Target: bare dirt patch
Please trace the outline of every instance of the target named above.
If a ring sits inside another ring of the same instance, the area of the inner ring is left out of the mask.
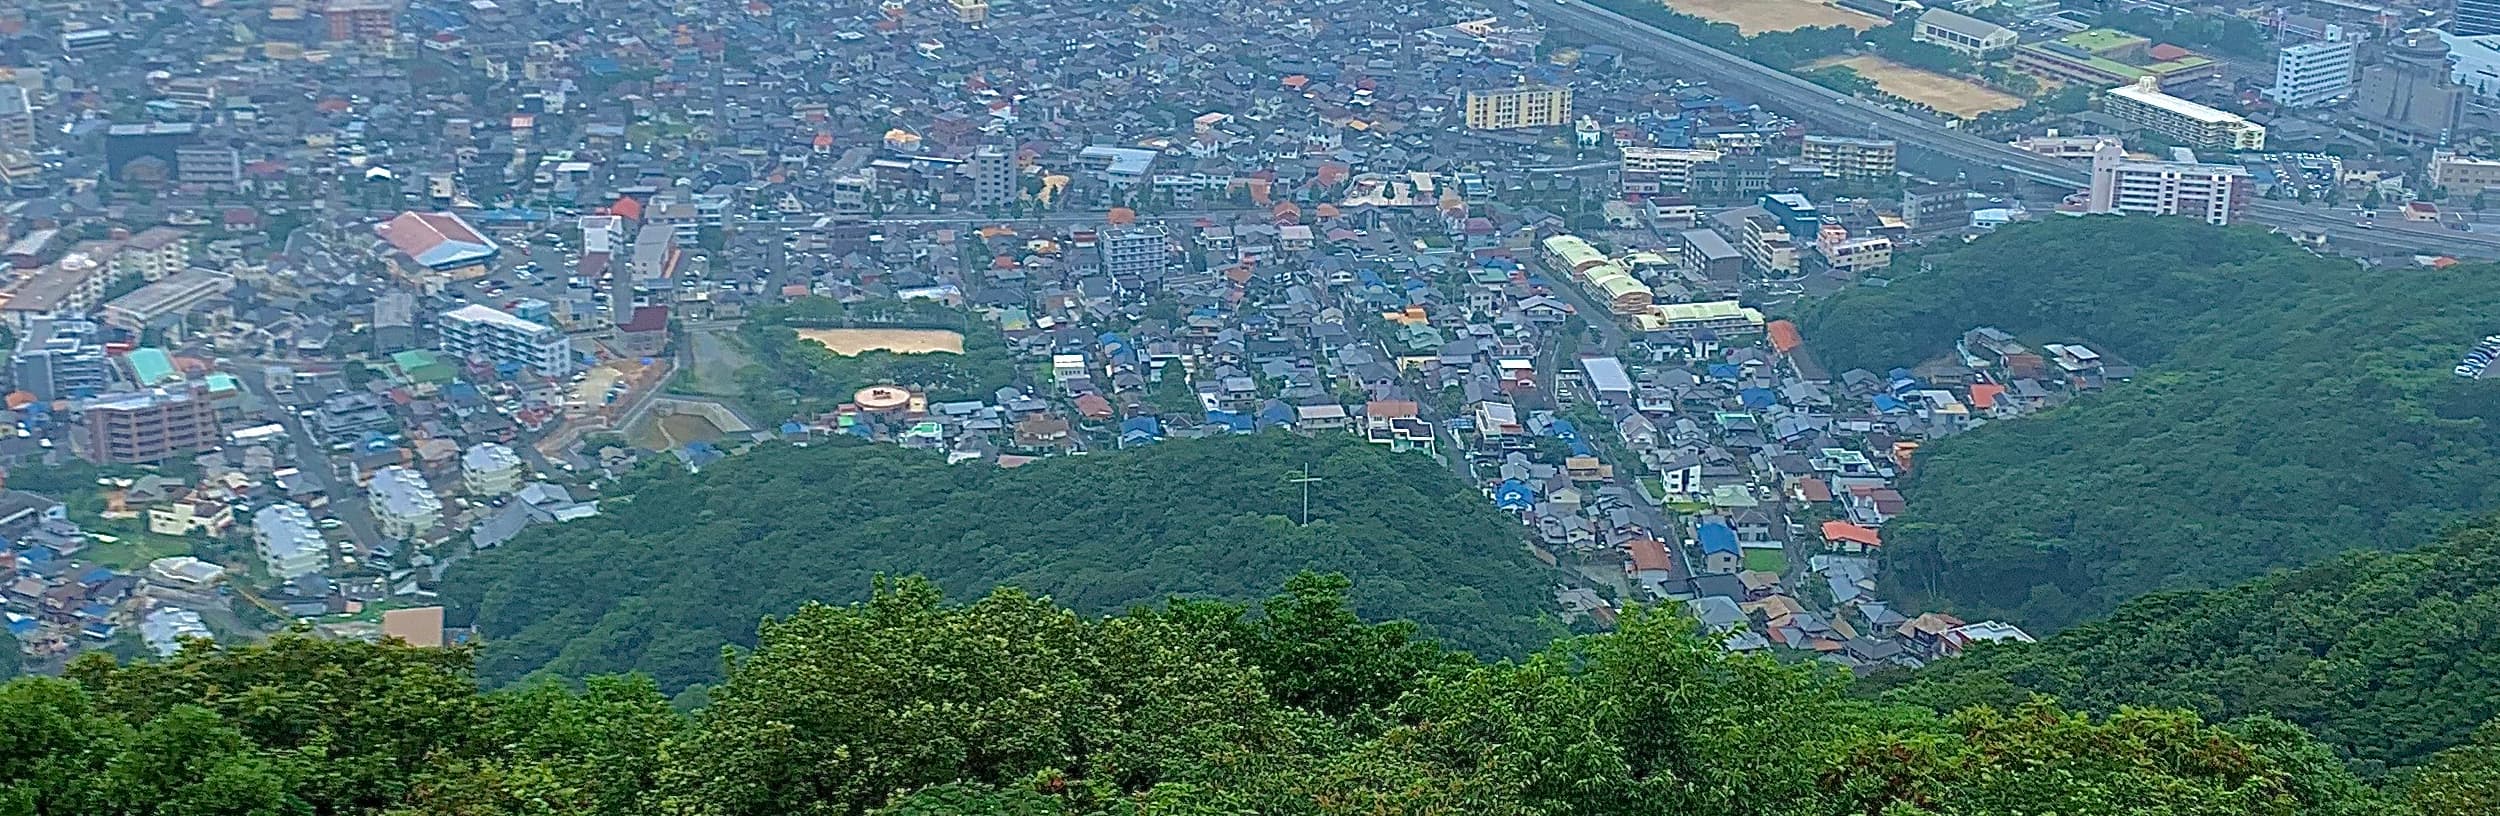
[[[963,354],[963,336],[957,332],[942,330],[912,329],[801,329],[796,332],[800,339],[815,342],[840,355],[852,356],[876,349],[904,354],[941,352]]]
[[[1988,112],[2018,108],[2024,103],[2021,98],[1972,81],[1895,63],[1878,56],[1860,55],[1841,59],[1822,60],[1809,64],[1809,69],[1836,66],[1847,67],[1872,81],[1883,91],[1964,119],[1971,119]]]
[[[1749,35],[1814,27],[1843,26],[1862,31],[1881,25],[1885,21],[1873,15],[1815,0],[1665,0],[1665,4],[1676,12],[1736,25],[1742,34]]]

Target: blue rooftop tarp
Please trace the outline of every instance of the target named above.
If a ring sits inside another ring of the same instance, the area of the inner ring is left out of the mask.
[[[1516,479],[1509,479],[1500,483],[1494,490],[1494,501],[1498,508],[1507,509],[1526,510],[1533,506],[1535,499],[1534,491],[1524,482]]]
[[[1732,380],[1740,378],[1742,374],[1742,367],[1729,363],[1717,363],[1707,367],[1706,372],[1708,376],[1715,379]]]
[[[1713,521],[1700,524],[1696,530],[1696,537],[1702,551],[1706,554],[1728,553],[1732,554],[1741,552],[1734,530],[1723,523]]]
[[[1770,408],[1777,404],[1777,394],[1770,389],[1757,387],[1744,389],[1740,393],[1740,400],[1747,408],[1758,409]]]

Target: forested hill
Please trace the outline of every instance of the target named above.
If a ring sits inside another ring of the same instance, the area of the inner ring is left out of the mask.
[[[1563,631],[1550,615],[1552,581],[1526,553],[1518,526],[1431,457],[1395,454],[1348,439],[1267,435],[1171,442],[1131,451],[1049,459],[1012,469],[948,464],[932,453],[842,442],[804,447],[769,446],[713,464],[698,476],[659,464],[624,479],[597,518],[531,530],[503,547],[457,565],[443,583],[453,622],[473,622],[488,645],[479,668],[489,683],[505,684],[542,667],[565,677],[640,670],[670,690],[718,679],[723,644],[752,644],[757,620],[790,613],[809,600],[852,601],[879,575],[924,575],[952,594],[977,595],[997,586],[1016,586],[1088,613],[1106,613],[1176,595],[1255,599],[1305,568],[1346,573],[1363,608],[1414,622],[1453,645],[1491,655],[1524,655]],[[1311,468],[1310,526],[1300,526],[1302,489],[1290,480],[1305,464]]]
[[[2297,722],[2366,771],[2417,764],[2435,752],[2469,740],[2477,727],[2500,713],[2500,521],[2455,532],[2433,544],[2403,553],[2356,552],[2306,569],[2275,574],[2224,589],[2157,594],[2128,602],[2109,618],[2071,628],[2038,644],[1978,650],[1915,672],[1881,677],[1868,684],[1875,688],[1899,685],[1887,697],[1950,708],[1980,703],[2008,704],[2041,692],[2083,709],[2107,712],[2129,705],[2179,706],[2220,720],[2262,713]]]
[[[2042,703],[1950,713],[1847,699],[1838,670],[1729,655],[1672,616],[1634,608],[1614,633],[1562,641],[1520,662],[1484,663],[1411,638],[1411,626],[1360,624],[1328,578],[1305,577],[1257,611],[1196,601],[1098,619],[1007,589],[955,606],[922,581],[895,582],[861,605],[801,607],[767,627],[696,714],[679,714],[646,678],[591,678],[580,691],[556,682],[480,693],[465,652],[325,641],[295,635],[221,651],[203,644],[167,662],[118,667],[94,654],[61,679],[21,679],[0,687],[0,798],[11,812],[53,816],[363,814],[398,816],[861,816],[1237,816],[1241,814],[1567,816],[1995,816],[2029,814],[2212,816],[2484,816],[2500,805],[2500,740],[2452,752],[2381,789],[2364,785],[2297,729],[2267,719],[2215,726],[2186,713],[2138,709],[2092,719]]]
[[[1909,513],[1885,526],[1886,574],[1894,593],[1972,617],[2005,617],[2047,631],[2107,612],[2124,600],[2152,591],[2219,586],[2281,568],[2317,563],[2352,548],[2397,549],[2421,544],[2449,521],[2500,507],[2500,382],[2459,380],[2450,371],[2477,338],[2500,331],[2500,272],[2486,266],[2361,268],[2346,260],[2314,257],[2287,241],[2247,228],[2217,228],[2180,218],[2052,218],[2017,226],[1928,260],[1926,272],[1907,268],[1888,288],[1858,288],[1816,305],[1807,318],[1807,337],[1836,369],[1900,367],[1948,353],[1960,332],[1990,324],[2037,343],[2078,340],[2118,354],[2144,371],[2138,379],[2033,418],[1998,423],[1923,447],[1905,490]]]

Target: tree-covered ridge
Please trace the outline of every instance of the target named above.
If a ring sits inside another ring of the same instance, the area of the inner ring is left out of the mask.
[[[722,644],[752,644],[755,621],[813,601],[855,601],[876,575],[922,574],[950,593],[969,596],[1002,585],[1019,587],[1088,613],[1109,612],[1175,595],[1254,599],[1304,569],[1347,573],[1362,607],[1420,624],[1453,645],[1489,654],[1524,655],[1561,632],[1551,615],[1550,581],[1527,556],[1518,526],[1429,456],[1390,453],[1352,439],[1266,435],[1174,441],[1138,450],[1044,460],[1013,469],[948,464],[928,452],[862,444],[767,447],[708,466],[699,477],[660,465],[628,477],[596,518],[540,529],[455,567],[443,585],[454,621],[473,620],[487,646],[480,674],[501,684],[543,668],[566,677],[632,671],[651,673],[670,691],[719,678]],[[1312,476],[1309,526],[1300,526],[1302,489],[1291,481],[1306,464]]]
[[[2500,328],[2500,292],[2488,267],[2357,267],[2253,230],[2215,228],[2185,219],[2058,218],[2018,227],[1937,256],[1883,288],[1859,288],[1815,306],[1807,334],[1837,368],[1902,366],[1948,353],[1958,333],[1986,324],[2042,341],[2080,340],[2120,355],[2145,372],[2134,381],[2031,418],[1999,423],[1925,446],[1904,489],[1909,513],[1885,526],[1886,575],[1894,591],[1971,616],[2010,617],[2038,630],[2073,624],[2146,592],[2218,586],[2280,568],[2317,563],[2351,548],[2408,548],[2460,516],[2500,507],[2500,382],[2459,380],[2450,371],[2467,346]]]
[[[2462,749],[2385,792],[2362,785],[2298,729],[2267,719],[2217,727],[2184,712],[2130,709],[2104,719],[2068,713],[2043,700],[1950,713],[1849,699],[1829,668],[1728,655],[1670,614],[1631,609],[1616,633],[1564,640],[1519,662],[1483,663],[1414,638],[1410,625],[1362,625],[1344,602],[1344,582],[1306,575],[1258,609],[1192,600],[1105,618],[1084,616],[1013,589],[952,605],[922,580],[890,582],[857,605],[809,605],[766,628],[701,710],[681,715],[644,679],[597,678],[579,690],[551,683],[480,693],[468,673],[470,653],[288,637],[228,650],[201,644],[166,662],[119,666],[93,656],[64,679],[22,679],[0,687],[0,799],[12,812],[51,814],[389,814],[399,816],[570,814],[1001,816],[1536,814],[1542,816],[1944,814],[2379,814],[2447,816],[2477,813],[2499,781],[2487,745]]]
[[[1915,673],[1878,679],[1891,699],[1947,707],[2018,701],[2039,692],[2086,710],[2111,711],[2126,705],[2174,706],[2221,720],[2262,713],[2298,723],[2367,771],[2419,764],[2432,753],[2468,741],[2478,726],[2500,714],[2500,526],[2486,525],[2456,532],[2436,543],[2403,553],[2356,552],[2316,566],[2271,575],[2220,590],[2162,593],[2128,602],[2109,618],[2074,627],[2035,645],[1981,648]]]

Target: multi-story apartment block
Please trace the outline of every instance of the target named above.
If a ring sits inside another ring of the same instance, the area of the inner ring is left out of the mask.
[[[2500,188],[2500,160],[2462,156],[2446,151],[2434,151],[2429,166],[2430,181],[2435,187],[2444,188],[2451,197],[2474,197]]]
[[[1794,238],[1780,220],[1769,215],[1752,215],[1743,219],[1739,249],[1757,274],[1765,277],[1784,278],[1796,276],[1800,268]]]
[[[292,502],[280,502],[261,509],[253,517],[253,536],[256,550],[271,576],[282,581],[320,572],[329,565],[325,542],[309,513],[303,506]]]
[[[2129,159],[2118,145],[2107,145],[2094,161],[2086,211],[2096,213],[2193,216],[2214,224],[2230,224],[2246,206],[2252,195],[2248,171],[2237,165],[2228,165]]]
[[[1465,101],[1465,126],[1473,130],[1493,130],[1564,126],[1570,124],[1572,95],[1568,87],[1537,85],[1528,85],[1508,89],[1466,92]]]
[[[472,304],[444,312],[438,321],[441,351],[461,357],[517,366],[534,375],[552,378],[563,377],[575,372],[577,360],[570,339],[561,331],[484,305]]]
[[[1015,203],[1019,193],[1014,158],[1005,150],[996,146],[984,146],[975,151],[966,166],[972,182],[971,204],[978,207],[1005,206]]]
[[[30,149],[36,144],[37,127],[34,109],[29,92],[22,86],[14,84],[0,84],[0,149]]]
[[[521,458],[510,448],[496,443],[480,443],[470,447],[463,452],[461,459],[463,488],[472,496],[498,496],[511,494],[519,489],[527,474]]]
[[[85,320],[44,318],[32,321],[26,326],[10,359],[12,377],[17,389],[34,395],[40,400],[87,398],[102,392],[108,383],[109,367],[101,344],[95,337],[98,326]]]
[[[1105,229],[1099,236],[1099,248],[1105,271],[1115,278],[1142,278],[1150,280],[1161,278],[1169,256],[1171,243],[1167,231],[1160,225],[1141,224]]]
[[[2302,42],[2279,49],[2274,84],[2264,92],[2265,97],[2282,107],[2305,108],[2324,106],[2348,95],[2354,87],[2357,75],[2357,43],[2351,41]]]
[[[1687,149],[1632,146],[1621,148],[1620,179],[1623,193],[1645,195],[1687,192],[1692,186],[1694,167],[1719,162],[1722,154],[1716,150]]]
[[[2104,113],[2193,147],[2235,151],[2264,150],[2266,131],[2264,127],[2237,115],[2164,93],[2148,80],[2134,85],[2115,88],[2106,93],[2103,100]]]
[[[441,522],[442,504],[423,476],[416,471],[405,467],[388,466],[374,472],[368,486],[371,509],[383,536],[405,541],[414,539],[433,529]]]
[[[1821,166],[1827,176],[1850,179],[1871,180],[1892,179],[1897,173],[1898,143],[1894,140],[1815,135],[1803,137],[1801,158],[1804,162]]]
[[[145,392],[108,395],[82,405],[81,416],[85,431],[79,455],[98,464],[157,464],[218,447],[221,442],[216,406],[205,393],[186,390],[157,389]]]

